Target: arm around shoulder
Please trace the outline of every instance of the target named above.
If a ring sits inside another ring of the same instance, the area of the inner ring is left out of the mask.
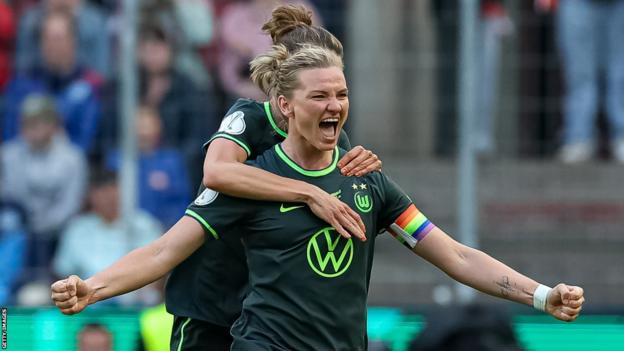
[[[258,168],[244,164],[247,154],[240,146],[233,141],[223,138],[217,138],[210,143],[205,157],[203,185],[211,189],[231,196],[259,200],[294,202],[307,202],[321,190],[310,184],[304,182],[282,177]]]
[[[203,185],[216,191],[223,192],[223,187],[229,170],[228,165],[235,164],[241,164],[247,160],[247,152],[235,142],[224,138],[218,138],[211,141],[206,151],[203,168],[203,177],[202,181]]]
[[[283,177],[243,163],[247,157],[245,151],[234,142],[228,139],[220,138],[212,141],[208,148],[204,165],[204,177],[203,184],[210,189],[236,197],[258,200],[306,203],[317,216],[337,229],[340,234],[346,237],[350,237],[350,233],[361,239],[365,237],[364,233],[365,229],[361,218],[343,202],[334,198],[320,188],[305,182]]]

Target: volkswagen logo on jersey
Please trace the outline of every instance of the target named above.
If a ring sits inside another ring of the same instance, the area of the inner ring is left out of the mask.
[[[313,271],[319,275],[326,278],[333,278],[341,275],[348,270],[353,258],[354,248],[352,238],[347,239],[338,234],[335,229],[331,227],[327,227],[318,231],[311,237],[307,247],[307,256],[308,262]]]

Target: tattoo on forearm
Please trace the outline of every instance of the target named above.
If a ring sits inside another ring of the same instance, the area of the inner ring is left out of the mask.
[[[500,292],[503,297],[508,297],[511,292],[513,292],[513,288],[511,284],[510,285],[509,277],[505,276],[504,275],[500,281],[496,281],[496,283],[500,289]]]
[[[510,281],[509,276],[503,276],[500,281],[495,281],[495,284],[499,287],[501,296],[506,298],[512,295],[520,295],[521,293],[530,294],[530,292],[525,289],[517,285],[517,283]]]

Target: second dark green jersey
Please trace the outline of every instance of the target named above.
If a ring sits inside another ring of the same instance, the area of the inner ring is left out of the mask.
[[[284,140],[287,135],[286,131],[279,127],[277,122],[271,112],[271,107],[269,102],[259,102],[247,99],[239,99],[230,109],[221,124],[219,129],[208,141],[204,146],[205,149],[211,141],[220,138],[225,138],[236,142],[247,154],[249,160],[252,160],[274,145]],[[351,146],[348,137],[342,129],[338,142],[338,146],[346,150],[350,150]]]
[[[230,235],[232,226],[239,228],[250,269],[250,290],[244,301],[242,314],[232,327],[233,350],[362,350],[366,348],[366,302],[376,235],[385,228],[390,228],[413,207],[409,198],[387,177],[377,171],[360,178],[342,176],[336,166],[340,153],[336,148],[331,166],[323,170],[310,171],[303,169],[287,157],[279,144],[256,159],[255,166],[279,175],[311,183],[338,197],[360,214],[366,226],[367,242],[343,238],[329,225],[317,217],[303,204],[243,200],[212,192],[207,196],[198,198],[187,210],[187,215],[195,219],[204,227],[209,238],[223,239]]]
[[[168,280],[166,288],[166,305],[169,312],[177,316],[193,318],[229,327],[240,313],[242,301],[247,289],[248,273],[242,244],[236,234],[237,230],[232,227],[232,234],[219,241],[208,242],[174,269]],[[270,104],[240,98],[230,109],[222,122],[218,132],[214,134],[204,146],[205,148],[213,139],[224,138],[236,142],[248,154],[248,159],[252,160],[276,144],[284,140],[286,132],[279,128],[271,113]],[[341,131],[339,146],[345,149],[350,149],[349,141],[345,133]],[[211,190],[207,190],[207,197]]]

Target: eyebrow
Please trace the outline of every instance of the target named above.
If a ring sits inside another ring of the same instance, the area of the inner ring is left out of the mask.
[[[313,90],[309,92],[309,94],[313,94],[320,93],[325,94],[328,92],[324,90]],[[346,88],[338,91],[338,93],[348,93],[348,89]]]

